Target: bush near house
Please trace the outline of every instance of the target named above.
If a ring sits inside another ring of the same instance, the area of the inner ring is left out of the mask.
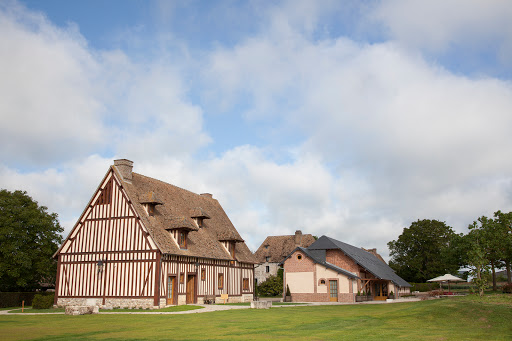
[[[48,309],[52,307],[54,302],[54,294],[48,295],[46,295],[36,294],[32,302],[32,308],[35,309]]]
[[[439,287],[439,283],[431,282],[433,283],[410,283],[412,287],[411,287],[410,291],[413,292],[415,291],[426,292],[438,289]]]
[[[24,300],[26,306],[31,306],[33,300],[36,295],[51,295],[53,298],[53,293],[47,292],[0,292],[0,308],[13,307],[21,307]]]
[[[279,276],[273,275],[274,276],[269,276],[266,281],[258,285],[257,291],[260,296],[267,297],[279,296],[282,295],[283,291],[283,280]]]

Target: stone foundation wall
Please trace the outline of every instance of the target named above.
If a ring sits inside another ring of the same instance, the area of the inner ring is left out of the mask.
[[[330,302],[330,297],[328,293],[292,293],[292,302]],[[338,293],[338,302],[342,302],[349,303],[355,302],[355,295],[351,293]]]
[[[105,298],[105,306],[117,308],[146,309],[154,309],[154,299],[152,298]],[[103,306],[102,299],[80,298],[58,298],[57,303],[57,307],[76,306]],[[159,302],[162,304],[162,301]]]

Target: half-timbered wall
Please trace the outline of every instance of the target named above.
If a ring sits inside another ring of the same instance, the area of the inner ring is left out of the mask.
[[[58,267],[57,298],[79,298],[83,297],[110,298],[136,298],[153,297],[155,292],[158,251],[131,205],[124,190],[112,171],[110,171],[76,226],[72,231],[69,238],[64,244],[59,254]]]
[[[253,264],[249,264],[223,260],[206,259],[202,258],[167,255],[162,258],[161,286],[160,295],[167,298],[167,282],[169,276],[176,276],[177,284],[177,295],[186,295],[186,280],[188,275],[192,274],[196,275],[196,296],[200,298],[206,295],[212,295],[219,296],[222,294],[227,294],[231,297],[233,296],[252,295],[254,291],[254,269]],[[220,290],[218,281],[219,274],[223,274],[223,285]],[[249,283],[247,290],[243,290],[243,279],[247,279]],[[183,282],[180,281],[182,274],[184,278]],[[205,275],[203,279],[202,274],[203,269]]]

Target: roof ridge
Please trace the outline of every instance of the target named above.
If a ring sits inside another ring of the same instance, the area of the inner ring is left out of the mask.
[[[164,181],[151,177],[139,173],[133,172],[131,173],[138,176],[139,176],[156,181],[166,185],[171,186],[176,188],[194,195],[196,195],[203,198],[207,198],[209,197],[203,196],[200,194],[181,187],[170,183],[165,181]],[[211,198],[210,199],[216,200],[217,199]]]

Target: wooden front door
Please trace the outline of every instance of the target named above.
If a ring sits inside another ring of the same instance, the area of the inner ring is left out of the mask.
[[[388,288],[387,282],[375,282],[374,285],[374,300],[386,300],[388,295],[388,291],[387,286]]]
[[[330,295],[330,301],[333,302],[337,302],[338,300],[338,284],[336,280],[331,280],[329,281]]]
[[[176,304],[175,299],[176,295],[176,276],[169,276],[168,278],[167,297],[167,305],[174,305]]]
[[[196,280],[196,275],[188,275],[187,279],[186,292],[186,302],[187,304],[191,304],[196,303],[196,297],[195,293],[196,285],[195,286]]]

